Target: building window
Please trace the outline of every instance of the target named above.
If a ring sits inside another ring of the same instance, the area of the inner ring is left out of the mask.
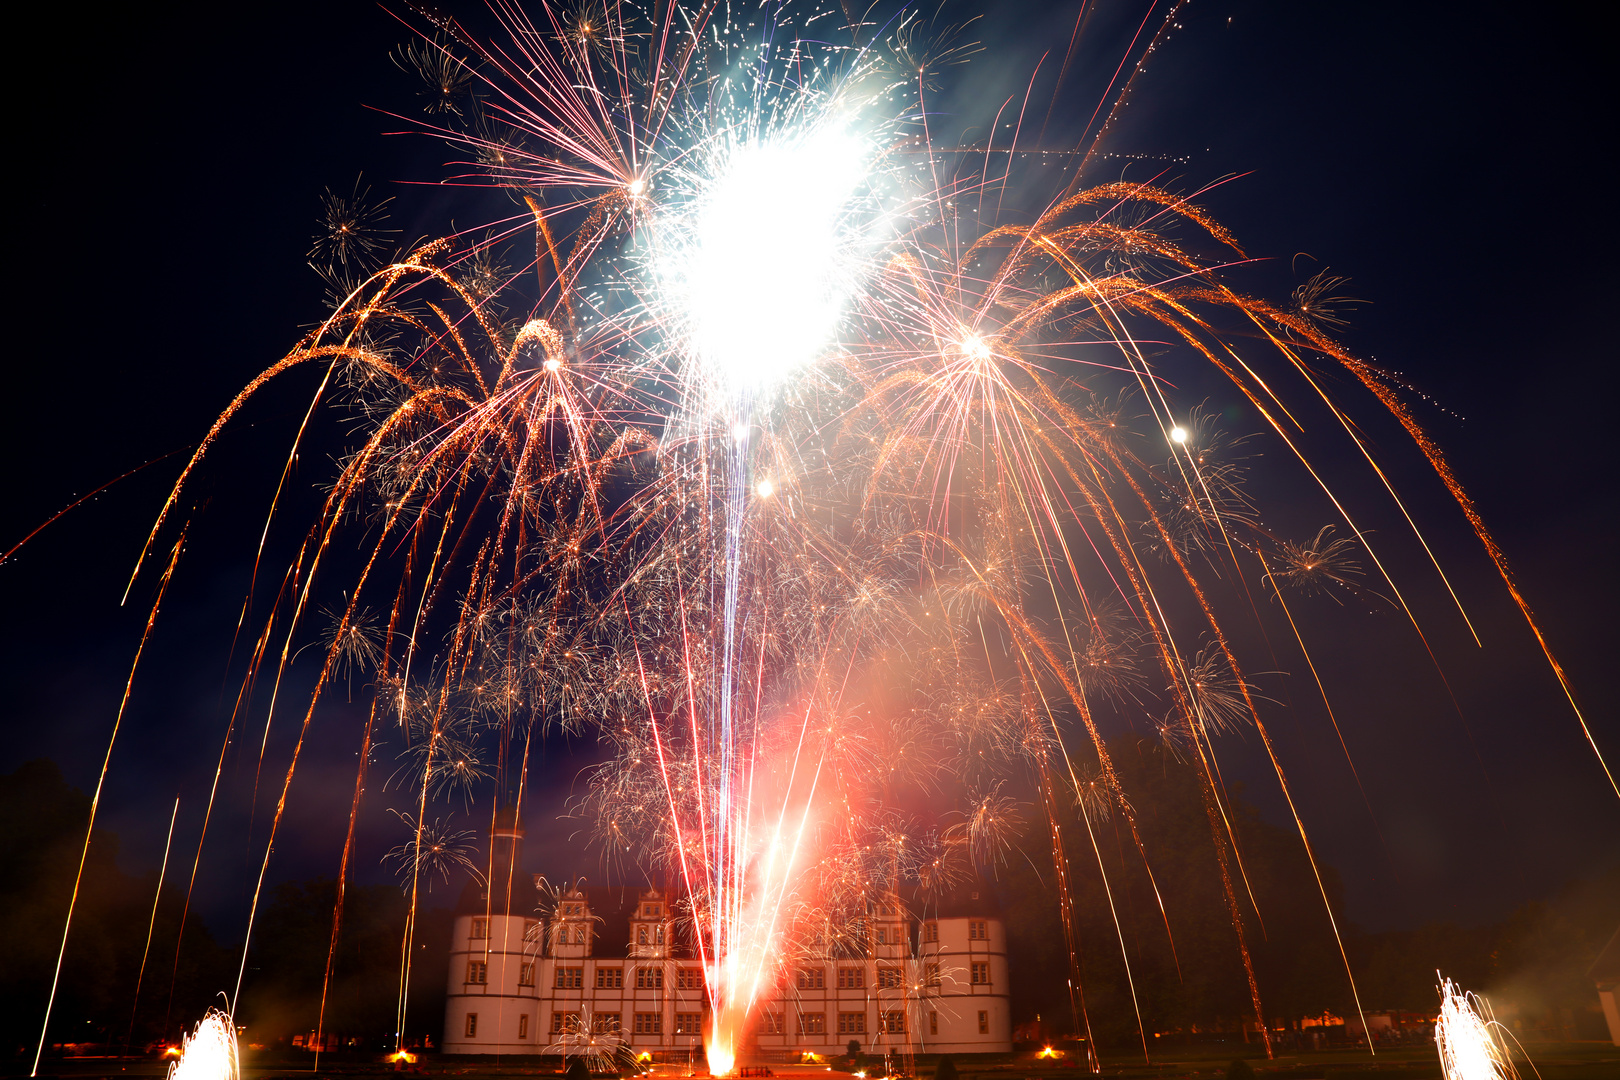
[[[938,1016],[937,1011],[929,1011],[929,1035],[938,1036]]]
[[[698,968],[683,968],[676,969],[676,988],[682,990],[701,990],[703,986],[702,971]]]
[[[989,985],[991,981],[990,974],[990,966],[988,962],[973,962],[971,966],[971,983],[975,985]]]
[[[898,1010],[885,1011],[880,1014],[880,1030],[885,1034],[904,1034],[906,1030],[905,1017],[904,1011]]]
[[[565,917],[572,916],[582,916],[584,913],[584,904],[575,902],[577,903],[564,903],[562,913]]]
[[[582,989],[584,984],[583,975],[583,967],[557,967],[555,973],[555,989]]]
[[[839,967],[837,971],[837,988],[842,989],[862,989],[865,985],[864,977],[865,973],[864,968],[856,967]]]
[[[940,972],[938,963],[928,963],[924,965],[924,986],[936,988],[940,986]]]
[[[757,1019],[757,1029],[758,1034],[781,1035],[783,1031],[781,1014],[767,1010],[760,1013]]]
[[[986,921],[982,920],[969,920],[969,936],[970,940],[988,940],[987,925]]]
[[[642,925],[637,927],[637,944],[644,946],[649,944],[648,926]]]
[[[552,1013],[551,1033],[555,1035],[579,1033],[579,1014],[575,1012],[559,1012]]]
[[[595,971],[595,988],[600,989],[621,989],[623,984],[623,969],[616,967],[598,967]]]
[[[825,969],[818,968],[801,968],[797,973],[797,986],[800,990],[825,988]]]
[[[535,986],[534,964],[531,962],[521,964],[519,978],[519,986],[530,987]]]
[[[986,1035],[990,1034],[989,1021],[989,1013],[985,1010],[978,1010],[978,1026],[979,1034]]]
[[[879,911],[881,915],[889,917],[896,917],[899,913],[898,903],[893,899],[886,899],[879,906]]]
[[[865,1021],[866,1015],[864,1011],[858,1012],[838,1012],[838,1035],[851,1035],[864,1034],[866,1030]]]
[[[939,939],[938,936],[938,926],[936,922],[928,921],[923,924],[923,941],[926,943],[937,943]]]
[[[472,922],[471,938],[477,940],[487,939],[489,936],[489,920],[486,918],[474,918]]]
[[[466,1013],[464,1032],[466,1038],[473,1038],[477,1036],[478,1018],[478,1014],[475,1012]]]
[[[474,960],[468,962],[466,983],[482,985],[487,984],[487,962]]]
[[[638,967],[636,971],[636,989],[663,989],[663,968]]]
[[[675,1025],[674,1034],[681,1035],[702,1035],[702,1014],[698,1012],[677,1012],[674,1019]]]
[[[615,1034],[620,1031],[621,1023],[621,1013],[597,1013],[593,1015],[592,1026],[592,1033],[599,1035]]]
[[[662,1014],[657,1012],[639,1012],[635,1014],[634,1030],[636,1034],[662,1034]]]
[[[662,906],[658,903],[644,903],[642,910],[643,916],[647,918],[657,918],[661,917],[662,911]]]
[[[582,925],[575,928],[574,939],[575,944],[586,944],[586,928]]]
[[[900,967],[880,966],[877,970],[877,984],[880,989],[897,989],[903,987],[903,971]]]
[[[661,945],[665,943],[665,929],[662,923],[653,926],[653,944],[657,945]]]
[[[529,1015],[520,1013],[518,1029],[518,1039],[525,1039],[528,1037]]]
[[[825,1014],[820,1012],[812,1013],[800,1012],[798,1016],[798,1035],[822,1035],[826,1034]]]
[[[880,945],[885,945],[890,943],[889,938],[889,928],[881,926],[876,930],[876,943]],[[898,944],[898,939],[893,943]]]
[[[533,942],[539,940],[540,934],[540,924],[538,920],[525,920],[524,937],[525,941]]]

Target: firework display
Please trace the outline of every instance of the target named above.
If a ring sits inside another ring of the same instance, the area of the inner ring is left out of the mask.
[[[404,838],[386,857],[413,898],[455,871],[510,881],[513,869],[482,866],[449,817],[497,781],[522,810],[536,740],[560,732],[594,737],[609,753],[589,774],[581,809],[605,860],[677,886],[679,925],[706,972],[708,1068],[733,1073],[753,1011],[797,959],[866,946],[872,913],[902,896],[916,913],[1000,859],[1030,820],[1044,822],[1068,944],[1077,1027],[1086,1030],[1061,814],[1118,823],[1151,881],[1153,858],[1106,742],[1122,717],[1194,767],[1255,1016],[1266,1016],[1248,947],[1244,871],[1217,758],[1222,735],[1249,731],[1267,755],[1314,870],[1309,836],[1211,581],[1241,581],[1265,616],[1297,636],[1289,604],[1300,595],[1383,596],[1417,622],[1367,536],[1300,448],[1295,396],[1328,413],[1398,505],[1362,433],[1328,393],[1328,368],[1374,396],[1416,441],[1480,536],[1527,620],[1531,617],[1478,513],[1385,374],[1340,346],[1343,280],[1322,274],[1279,303],[1241,293],[1224,274],[1245,255],[1238,239],[1187,195],[1153,183],[1092,179],[1089,141],[1055,185],[1024,174],[1010,149],[935,145],[928,102],[940,69],[973,52],[948,30],[905,14],[855,21],[838,8],[492,2],[503,35],[479,38],[449,14],[413,7],[420,38],[395,59],[425,80],[423,129],[458,149],[449,180],[509,195],[510,216],[397,250],[382,203],[329,193],[314,251],[332,301],[324,320],[223,410],[174,485],[134,573],[174,572],[191,492],[220,434],[265,387],[296,371],[320,372],[283,470],[281,499],[313,426],[335,416],[352,436],[290,566],[257,565],[243,630],[252,656],[227,745],[257,692],[270,691],[266,725],[298,730],[257,871],[260,891],[317,705],[331,693],[367,696],[341,881],[353,872],[356,818],[375,746],[388,745]],[[1244,447],[1162,375],[1173,364],[1212,372],[1263,420],[1265,438],[1320,488],[1323,522],[1306,538],[1274,532],[1244,484]],[[553,1051],[617,1061],[626,1049],[582,1012]],[[312,695],[291,703],[289,665],[306,646],[322,658]],[[413,927],[402,940],[399,1034],[403,1038]],[[1128,72],[1108,108],[1129,100]],[[1014,795],[1032,777],[1033,809]]]

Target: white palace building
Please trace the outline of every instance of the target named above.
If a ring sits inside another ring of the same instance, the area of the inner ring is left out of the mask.
[[[576,888],[561,895],[543,918],[539,880],[517,872],[509,883],[501,866],[517,866],[522,830],[508,810],[492,831],[494,873],[488,886],[474,880],[464,890],[453,924],[443,1051],[452,1054],[548,1054],[605,1044],[657,1059],[686,1059],[701,1050],[705,1008],[701,965],[690,949],[675,940],[670,897],[656,888]],[[870,945],[859,955],[833,955],[796,964],[780,989],[757,1006],[738,1063],[795,1060],[805,1053],[839,1054],[852,1039],[866,1052],[951,1053],[1009,1052],[1011,1045],[1005,930],[989,892],[972,885],[930,904],[918,919],[898,900],[873,913]]]

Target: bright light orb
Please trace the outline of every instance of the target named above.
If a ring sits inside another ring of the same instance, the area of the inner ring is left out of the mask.
[[[684,325],[685,350],[722,391],[737,397],[762,393],[816,357],[834,336],[856,282],[856,257],[863,231],[855,195],[875,156],[870,143],[830,124],[802,131],[791,130],[731,143],[717,141],[714,160],[695,181],[692,198],[673,208],[662,223],[664,251],[658,266],[662,288],[678,322]]]
[[[757,494],[762,498],[767,498],[773,495],[775,489],[773,481],[768,478],[760,480],[756,487]]]
[[[1183,444],[1187,441],[1188,435],[1187,430],[1179,426],[1175,426],[1170,433],[1170,438],[1175,442],[1179,444]]]
[[[644,178],[636,177],[626,184],[626,191],[633,197],[640,197],[646,190],[646,182]]]
[[[556,372],[561,368],[562,364],[560,360],[553,357],[545,360],[543,364],[544,369],[549,372]]]
[[[992,354],[991,346],[978,334],[968,333],[958,344],[964,354],[975,361],[982,362],[988,360]]]

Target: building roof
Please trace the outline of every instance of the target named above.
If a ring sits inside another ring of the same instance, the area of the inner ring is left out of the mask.
[[[969,917],[1001,917],[1001,906],[995,893],[983,879],[973,878],[953,889],[942,893],[914,896],[911,902],[912,914],[918,918],[927,919]]]

